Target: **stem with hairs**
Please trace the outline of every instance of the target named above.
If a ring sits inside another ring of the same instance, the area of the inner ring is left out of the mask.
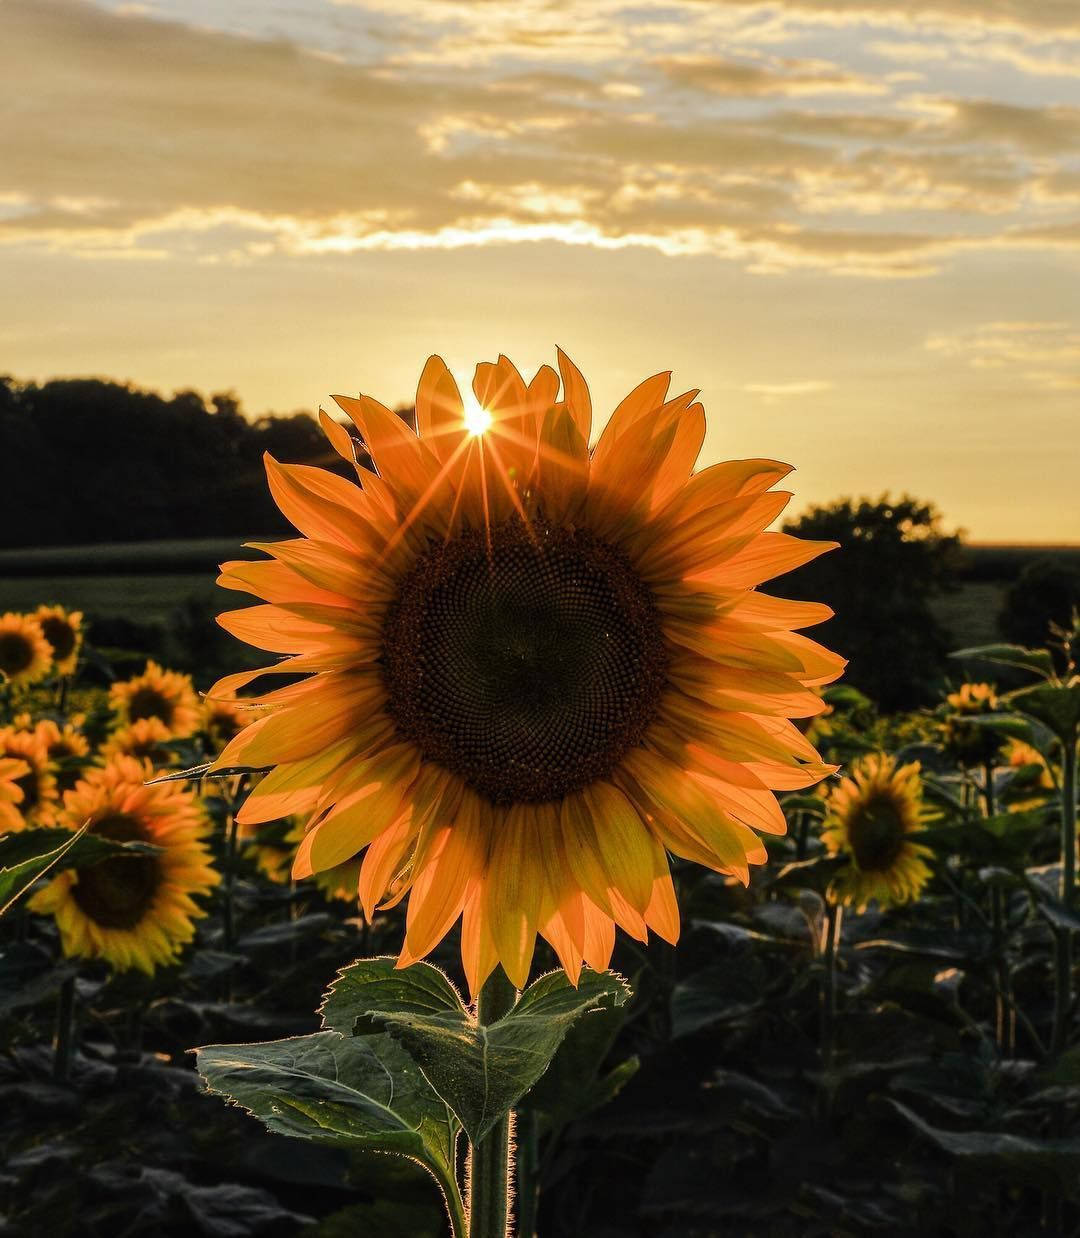
[[[507,1238],[511,1184],[511,1133],[514,1116],[510,1113],[494,1126],[484,1138],[469,1149],[469,1219],[468,1238]],[[498,965],[481,989],[477,1005],[477,1021],[483,1026],[495,1022],[509,1012],[516,1000],[515,988]]]

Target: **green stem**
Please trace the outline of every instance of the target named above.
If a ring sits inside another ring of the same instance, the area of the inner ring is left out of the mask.
[[[996,810],[994,779],[994,765],[992,761],[987,761],[984,766],[984,789],[985,811],[987,817],[994,817]]]
[[[510,1163],[510,1137],[513,1115],[509,1113],[477,1144],[470,1147],[469,1200],[469,1221],[468,1238],[507,1238],[511,1182]],[[481,1026],[493,1023],[509,1012],[516,1000],[515,989],[500,967],[496,967],[481,990],[477,1005],[477,1019]]]
[[[835,1034],[837,1007],[836,961],[838,944],[842,923],[843,907],[827,901],[823,956],[824,968],[821,1015],[821,1048],[824,1068],[828,1069],[832,1064],[835,1048]]]
[[[1062,805],[1061,841],[1062,851],[1062,878],[1061,899],[1064,904],[1071,906],[1075,895],[1077,859],[1077,730],[1075,726],[1070,728],[1061,736],[1063,752]]]
[[[1062,870],[1060,900],[1068,907],[1072,906],[1075,898],[1077,854],[1077,791],[1076,784],[1077,764],[1076,757],[1077,729],[1071,726],[1061,737],[1063,765],[1061,831]],[[1054,931],[1055,959],[1055,994],[1051,1049],[1052,1054],[1060,1053],[1066,1046],[1073,999],[1073,945],[1072,932],[1068,929],[1058,929]]]
[[[61,1083],[69,1080],[75,1045],[76,982],[76,978],[73,974],[63,981],[58,997],[56,1032],[54,1051],[54,1078]]]

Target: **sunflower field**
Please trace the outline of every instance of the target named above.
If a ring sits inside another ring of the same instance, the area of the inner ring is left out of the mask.
[[[772,490],[786,466],[742,460],[691,473],[705,427],[701,405],[650,379],[622,403],[591,452],[589,391],[563,354],[526,386],[505,360],[484,368],[464,401],[436,357],[420,379],[416,431],[372,400],[340,400],[355,429],[323,416],[327,435],[360,484],[315,468],[267,464],[272,494],[301,535],[224,566],[221,583],[256,600],[220,617],[227,632],[286,660],[212,681],[92,646],[79,613],[51,604],[0,616],[0,1235],[125,1235],[682,1238],[833,1235],[1063,1235],[1080,1233],[1080,1017],[1077,1010],[1076,740],[1080,723],[1080,622],[1052,628],[1043,647],[999,644],[957,651],[937,704],[890,714],[841,678],[844,659],[794,630],[827,620],[830,608],[758,591],[828,546],[766,531],[789,496]]]

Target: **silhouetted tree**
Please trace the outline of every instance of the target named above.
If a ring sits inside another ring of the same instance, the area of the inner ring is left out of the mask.
[[[871,697],[885,710],[913,707],[927,701],[944,668],[950,641],[930,610],[929,599],[953,587],[961,537],[944,532],[935,506],[904,495],[894,501],[887,495],[876,501],[844,499],[826,506],[815,507],[783,527],[785,531],[802,537],[838,541],[840,548],[789,574],[774,592],[826,601],[836,611],[835,617],[810,633],[850,659],[845,680]]]
[[[1040,647],[1046,644],[1051,623],[1067,627],[1073,608],[1080,607],[1080,570],[1070,564],[1057,562],[1049,558],[1039,558],[1024,566],[1016,580],[1008,588],[998,620],[999,630],[1007,640],[1027,646]]]
[[[285,462],[317,463],[349,472],[328,445],[315,419],[304,413],[247,420],[234,392],[215,393],[208,401],[196,391],[183,390],[168,398],[130,386],[96,379],[55,380],[39,385],[0,377],[0,546],[38,546],[149,539],[279,535],[289,530],[269,496],[261,458],[266,450]]]

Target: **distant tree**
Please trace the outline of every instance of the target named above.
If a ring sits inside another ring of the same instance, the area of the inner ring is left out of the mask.
[[[944,532],[936,507],[905,495],[894,500],[887,495],[876,501],[845,499],[809,510],[799,518],[784,525],[784,531],[803,537],[840,542],[840,548],[787,575],[777,593],[824,601],[833,607],[836,616],[810,633],[849,659],[846,681],[870,696],[885,710],[910,708],[926,702],[944,671],[950,641],[930,610],[930,599],[953,588],[961,536]]]
[[[208,401],[195,390],[179,391],[169,398],[127,385],[95,379],[56,380],[39,385],[0,377],[0,546],[39,546],[169,538],[278,535],[289,530],[266,489],[262,457],[267,450],[284,462],[321,464],[348,471],[330,450],[316,420],[306,413],[264,416],[253,422],[247,419],[234,392],[215,393]]]
[[[1080,608],[1080,568],[1048,558],[1039,558],[1025,565],[1017,578],[1008,588],[998,620],[999,630],[1008,641],[1029,646],[1040,647],[1046,644],[1052,622],[1067,627],[1073,608]]]

